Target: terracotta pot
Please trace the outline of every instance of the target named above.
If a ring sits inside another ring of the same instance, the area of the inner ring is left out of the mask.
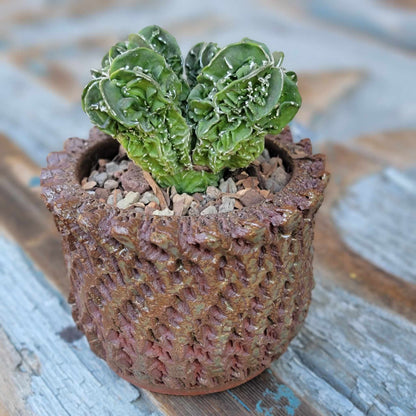
[[[312,245],[315,214],[323,199],[323,192],[328,179],[323,155],[312,155],[310,142],[307,138],[294,145],[289,129],[279,136],[267,138],[266,145],[272,155],[279,154],[291,174],[290,182],[275,196],[272,202],[234,212],[196,217],[163,217],[139,214],[129,209],[121,210],[100,202],[81,188],[80,182],[98,158],[110,158],[118,152],[118,142],[93,128],[88,141],[72,138],[65,143],[65,150],[48,155],[48,167],[42,171],[41,180],[44,200],[52,212],[63,239],[63,248],[72,288],[69,300],[73,307],[73,317],[78,326],[85,334],[93,351],[107,362],[118,375],[140,387],[162,393],[188,395],[212,393],[236,386],[258,375],[283,353],[305,319],[314,283],[312,272]]]

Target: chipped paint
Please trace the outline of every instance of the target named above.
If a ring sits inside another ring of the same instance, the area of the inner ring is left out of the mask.
[[[407,282],[416,283],[416,270],[413,259],[416,248],[416,227],[415,216],[416,194],[416,168],[412,168],[407,171],[401,171],[391,167],[373,175],[363,178],[351,186],[335,206],[332,213],[334,221],[340,231],[340,236],[350,249],[373,264]],[[352,272],[349,277],[356,280],[359,274]]]
[[[31,187],[31,188],[40,186],[40,178],[37,176],[33,177],[31,177],[29,181],[28,186]]]
[[[65,301],[57,292],[52,289],[41,274],[26,257],[19,247],[0,236],[0,324],[10,341],[22,359],[14,371],[30,376],[32,391],[25,400],[27,406],[35,415],[52,416],[68,414],[75,415],[90,415],[117,414],[141,416],[160,415],[156,408],[141,396],[136,388],[115,375],[104,362],[97,358],[90,350],[84,337],[70,343],[61,337],[74,324]]]
[[[256,410],[260,415],[265,416],[273,416],[276,406],[279,406],[283,411],[284,409],[289,416],[294,416],[296,411],[299,407],[301,405],[301,401],[296,397],[294,393],[290,388],[285,385],[281,384],[277,384],[276,387],[277,391],[273,391],[267,388],[263,394],[263,399],[258,401],[256,405]],[[267,398],[274,400],[273,401],[278,404],[270,406],[264,403]]]

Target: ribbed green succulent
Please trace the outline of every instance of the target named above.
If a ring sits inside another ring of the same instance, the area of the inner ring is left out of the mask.
[[[158,26],[149,26],[112,47],[102,60],[101,69],[91,71],[93,78],[84,90],[82,97],[82,107],[95,125],[118,140],[126,150],[131,160],[150,173],[162,187],[174,185],[178,192],[203,192],[208,185],[216,185],[226,169],[246,167],[260,155],[264,147],[264,137],[266,133],[278,134],[295,115],[301,105],[301,98],[298,92],[296,74],[281,67],[283,56],[282,52],[271,53],[265,44],[248,39],[220,48],[214,43],[199,43],[191,49],[183,62],[179,47],[174,37]]]

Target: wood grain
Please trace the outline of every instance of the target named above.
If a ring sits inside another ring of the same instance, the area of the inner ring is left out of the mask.
[[[300,73],[298,79],[298,87],[302,97],[302,106],[296,118],[299,121],[307,125],[311,124],[315,118],[324,113],[329,108],[334,105],[357,87],[365,79],[365,72],[358,70],[340,70],[336,71],[322,71],[314,73]]]
[[[332,144],[327,144],[321,150],[327,155],[328,169],[331,173],[331,180],[326,191],[325,201],[318,215],[315,232],[315,270],[325,278],[366,299],[370,302],[389,308],[416,322],[416,286],[396,277],[372,263],[362,258],[359,253],[351,251],[344,242],[335,225],[333,217],[333,209],[347,189],[362,178],[382,171],[389,163],[363,155],[342,145]]]
[[[69,281],[66,276],[65,267],[61,247],[61,241],[51,217],[39,197],[40,187],[28,188],[33,177],[36,183],[41,169],[33,162],[16,146],[8,140],[5,136],[0,134],[0,182],[0,227],[13,237],[30,256],[37,265],[50,277],[50,281],[67,297],[69,293]]]
[[[369,159],[385,165],[387,165],[402,169],[409,168],[416,165],[416,130],[399,130],[397,131],[385,131],[361,136],[353,140],[346,142],[344,145]]]
[[[70,313],[65,301],[50,286],[28,260],[19,247],[0,236],[0,268],[1,272],[0,311],[0,324],[10,343],[20,356],[21,362],[16,366],[2,365],[2,373],[11,380],[10,385],[21,377],[20,372],[25,372],[26,376],[18,385],[21,390],[20,399],[24,401],[25,406],[36,415],[43,416],[72,415],[101,415],[105,414],[145,416],[160,414],[158,410],[139,393],[137,389],[114,374],[103,361],[99,360],[90,350],[84,337],[70,342],[64,331],[74,326]],[[0,390],[0,397],[6,401],[6,409],[16,406],[12,395],[7,396],[10,386],[5,390]],[[3,349],[0,354],[2,364],[6,356]],[[30,392],[26,382],[30,378]]]
[[[340,231],[343,240],[353,252],[400,279],[416,284],[416,271],[414,263],[414,257],[416,250],[416,170],[402,171],[389,167],[377,174],[364,178],[349,188],[345,196],[340,199],[333,210],[333,217],[335,224]]]
[[[0,132],[12,138],[14,143],[20,146],[30,158],[40,165],[44,164],[47,154],[52,150],[61,150],[63,142],[69,137],[74,136],[86,137],[90,126],[88,118],[83,112],[79,103],[74,105],[51,90],[46,88],[34,77],[14,66],[3,59],[0,66],[0,78],[8,81],[3,82],[0,97],[7,105],[0,106]]]
[[[1,361],[0,384],[0,416],[18,415],[23,416],[29,416],[33,413],[27,407],[25,403],[24,398],[31,394],[30,379],[30,375],[23,365],[23,359],[22,354],[17,351],[15,347],[8,338],[0,325],[0,352]]]
[[[416,345],[416,325],[398,316],[371,304],[323,280],[321,275],[317,274],[317,285],[313,293],[311,308],[304,327],[291,344],[287,352],[272,365],[273,372],[294,389],[303,399],[316,408],[321,409],[323,414],[334,415],[374,415],[399,416],[416,414],[416,399],[414,393],[416,386],[416,349],[411,346]]]
[[[318,415],[317,411],[312,409],[309,405],[299,399],[289,386],[291,381],[287,384],[283,384],[269,369],[249,382],[230,390],[206,396],[193,397],[167,396],[163,396],[159,394],[154,395],[159,405],[168,415],[173,416],[218,415],[231,415],[246,416],[254,414],[264,416],[285,416],[289,415],[298,416],[309,416]]]

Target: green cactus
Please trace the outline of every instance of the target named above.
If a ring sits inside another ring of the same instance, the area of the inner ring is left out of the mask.
[[[93,124],[119,141],[126,150],[131,160],[150,173],[162,187],[174,185],[178,192],[203,192],[208,185],[216,185],[226,169],[246,167],[260,155],[264,148],[264,136],[268,133],[278,134],[295,115],[302,103],[296,84],[296,74],[281,67],[283,56],[281,52],[271,54],[265,44],[248,39],[220,48],[215,43],[199,43],[191,49],[183,62],[178,44],[173,36],[158,26],[149,26],[112,47],[102,60],[101,69],[91,71],[93,78],[83,91],[82,105]]]

